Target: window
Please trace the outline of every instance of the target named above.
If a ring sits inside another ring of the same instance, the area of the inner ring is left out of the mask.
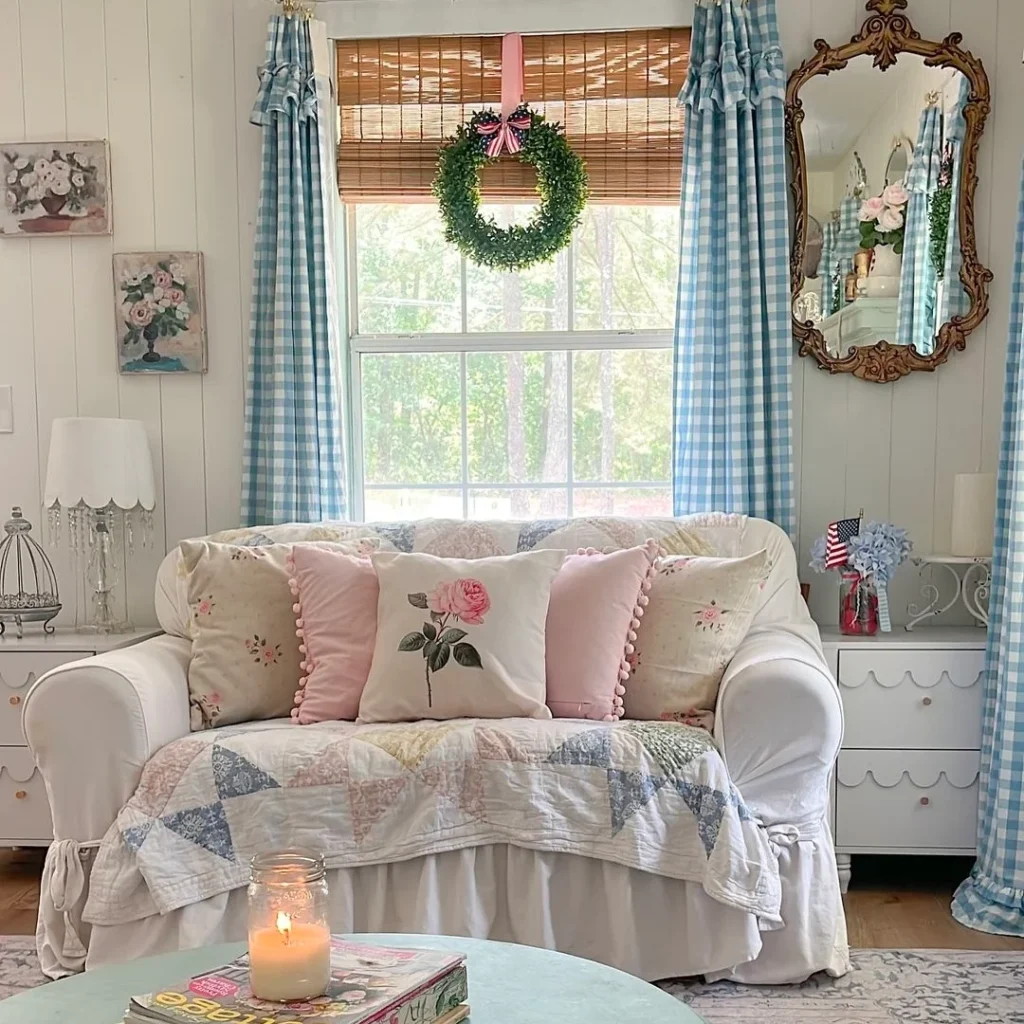
[[[685,68],[687,30],[649,32],[524,38],[527,95],[546,97],[547,113],[583,133],[593,190],[610,202],[589,204],[571,245],[550,262],[513,275],[475,266],[445,242],[436,206],[426,200],[438,143],[476,108],[498,104],[500,38],[339,42],[339,175],[347,237],[346,259],[356,515],[372,522],[434,516],[486,519],[608,514],[670,515],[671,335],[678,268],[678,197],[682,123],[674,102]],[[483,175],[486,214],[503,224],[526,221],[531,210],[516,161],[504,160]],[[649,137],[660,139],[659,157],[618,170],[624,148],[644,154]],[[633,147],[625,134],[611,129],[643,126]],[[597,81],[606,98],[585,104]],[[474,95],[465,94],[469,67],[475,68]]]

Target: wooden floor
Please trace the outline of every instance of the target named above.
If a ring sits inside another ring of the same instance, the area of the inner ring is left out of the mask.
[[[1024,949],[1024,940],[984,934],[958,925],[948,912],[952,892],[971,867],[969,858],[907,858],[863,857],[854,859],[853,882],[845,899],[851,947],[878,948]],[[0,934],[33,934],[35,930],[42,851],[4,851],[0,852]]]

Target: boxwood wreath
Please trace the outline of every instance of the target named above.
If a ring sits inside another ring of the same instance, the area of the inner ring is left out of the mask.
[[[557,123],[549,123],[523,103],[503,122],[494,111],[477,112],[439,152],[438,170],[433,185],[445,227],[445,238],[476,264],[507,271],[520,270],[548,260],[569,244],[588,197],[588,179],[584,161],[570,146]],[[504,135],[510,153],[536,169],[539,206],[526,224],[501,228],[492,218],[480,215],[480,169],[500,158],[501,144],[491,141]]]

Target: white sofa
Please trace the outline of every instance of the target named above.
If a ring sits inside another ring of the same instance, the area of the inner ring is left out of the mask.
[[[589,857],[496,844],[442,852],[391,863],[335,868],[329,873],[335,931],[433,932],[488,937],[552,947],[612,964],[648,979],[701,974],[756,983],[795,982],[821,970],[840,975],[848,968],[846,931],[828,816],[830,773],[840,744],[843,721],[837,687],[824,662],[817,630],[800,595],[794,550],[782,531],[766,521],[721,514],[660,521],[580,520],[564,524],[572,548],[577,534],[603,533],[610,548],[682,528],[718,554],[735,556],[768,548],[774,564],[752,627],[725,675],[717,702],[714,735],[735,787],[767,833],[781,876],[781,927],[715,901],[699,885]],[[163,914],[152,914],[112,927],[82,920],[97,848],[139,783],[145,764],[159,749],[189,734],[187,609],[182,595],[176,549],[166,558],[157,582],[157,612],[166,634],[133,647],[55,669],[37,682],[24,709],[27,738],[45,780],[53,814],[55,840],[46,858],[37,935],[44,970],[52,976],[178,948],[244,938],[247,895],[242,887]],[[379,528],[390,540],[420,547],[415,529]],[[254,541],[295,538],[294,528],[269,528]],[[312,539],[330,538],[330,524],[306,528]],[[254,543],[253,531],[218,538]]]

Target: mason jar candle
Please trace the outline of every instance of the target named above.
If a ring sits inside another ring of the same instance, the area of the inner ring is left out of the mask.
[[[323,856],[301,848],[258,854],[252,858],[248,897],[249,915],[248,936],[251,989],[256,998],[275,1001],[288,1001],[310,998],[326,993],[330,978],[330,931],[328,921],[328,890]]]

